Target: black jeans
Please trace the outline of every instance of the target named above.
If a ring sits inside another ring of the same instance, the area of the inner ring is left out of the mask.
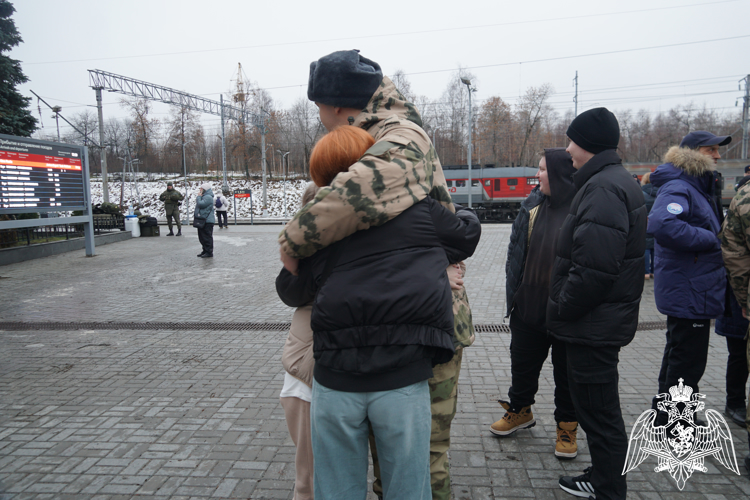
[[[566,346],[569,386],[578,422],[586,434],[592,462],[591,482],[594,488],[597,500],[626,499],[627,488],[626,477],[622,473],[626,459],[628,441],[621,410],[618,386],[619,376],[618,372],[619,352],[620,348],[611,346],[593,347],[567,343]]]
[[[692,388],[694,393],[699,392],[698,384],[706,368],[709,343],[710,325],[710,319],[690,319],[667,316],[667,322],[666,343],[661,368],[658,379],[658,394],[668,393],[670,388],[679,384],[679,379],[683,379],[683,384]],[[657,409],[657,403],[662,399],[654,397],[652,403],[652,409]],[[660,413],[661,418],[665,417],[666,413]]]
[[[223,226],[228,226],[227,219],[227,211],[217,211],[219,210],[215,211],[218,220],[217,221],[220,228]],[[222,222],[222,217],[223,219],[223,225]]]
[[[726,337],[728,356],[726,375],[726,391],[727,393],[726,406],[732,409],[744,408],[746,405],[746,393],[745,389],[748,378],[748,374],[747,345],[746,340],[732,337]]]
[[[202,246],[203,252],[212,255],[213,253],[213,235],[212,237],[214,223],[206,223],[203,228],[198,228],[198,237],[200,242]]]
[[[511,386],[508,393],[512,411],[517,412],[523,407],[532,405],[536,402],[534,398],[538,390],[541,370],[551,347],[552,351],[552,359],[555,388],[554,394],[555,410],[554,414],[556,422],[571,422],[576,421],[576,416],[568,385],[566,348],[564,343],[548,335],[546,328],[540,328],[529,325],[520,320],[514,310],[510,319],[511,341],[510,351],[511,357]]]

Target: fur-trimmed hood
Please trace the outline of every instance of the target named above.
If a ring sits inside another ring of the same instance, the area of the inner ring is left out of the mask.
[[[650,177],[651,182],[658,190],[667,183],[674,180],[681,179],[707,195],[712,195],[714,190],[713,183],[713,171],[715,166],[713,159],[696,150],[675,146],[670,148],[664,158],[666,163],[659,166]]]
[[[676,146],[672,146],[667,152],[664,158],[664,163],[670,163],[687,174],[696,177],[700,177],[706,172],[715,170],[715,164],[713,158],[705,155],[694,149]]]

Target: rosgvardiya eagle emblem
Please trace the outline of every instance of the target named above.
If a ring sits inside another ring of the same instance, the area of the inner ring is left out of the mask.
[[[626,461],[623,474],[635,469],[651,454],[659,459],[655,472],[668,470],[681,491],[695,470],[707,472],[704,462],[705,457],[712,456],[724,467],[740,475],[730,431],[724,419],[716,410],[705,410],[707,425],[695,425],[694,414],[704,409],[704,403],[698,399],[706,397],[700,393],[693,393],[691,386],[684,386],[682,377],[677,386],[672,386],[669,390],[669,394],[660,394],[656,397],[663,399],[657,405],[660,410],[668,413],[668,422],[662,426],[656,424],[657,410],[648,410],[642,413],[634,425],[630,436]]]

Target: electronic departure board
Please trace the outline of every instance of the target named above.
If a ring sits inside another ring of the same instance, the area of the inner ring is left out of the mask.
[[[0,134],[0,213],[38,212],[61,211],[85,209],[85,188],[84,147],[4,135]]]

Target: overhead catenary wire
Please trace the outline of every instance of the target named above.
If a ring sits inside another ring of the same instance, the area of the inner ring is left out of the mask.
[[[103,61],[111,60],[182,55],[238,50],[242,50],[311,44],[312,43],[323,43],[405,36],[431,34],[465,30],[472,30],[550,22],[561,22],[589,18],[678,9],[737,2],[741,0],[719,0],[719,1],[631,10],[612,12],[586,14],[571,16],[537,19],[458,27],[442,28],[404,32],[387,33],[301,41],[291,41],[233,47],[145,54],[55,61],[25,62],[26,65],[60,64],[65,63]]]

